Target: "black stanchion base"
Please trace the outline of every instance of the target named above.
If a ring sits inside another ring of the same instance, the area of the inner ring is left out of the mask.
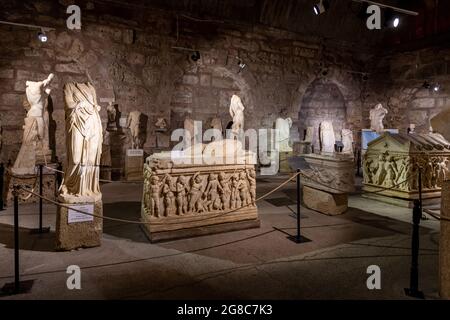
[[[300,237],[294,236],[288,236],[287,239],[289,239],[289,240],[294,242],[298,244],[303,243],[310,242],[313,241],[305,237],[301,236]]]
[[[406,295],[410,297],[412,297],[420,299],[425,299],[423,292],[415,290],[413,290],[409,288],[405,288],[404,290]]]
[[[36,228],[37,229],[32,229],[30,230],[30,234],[42,234],[49,233],[50,231],[50,227],[43,227],[42,229]]]
[[[12,295],[26,293],[30,292],[34,283],[34,280],[28,280],[24,281],[20,281],[18,290],[16,290],[14,281],[13,283],[6,283],[2,289],[2,293],[6,295]]]

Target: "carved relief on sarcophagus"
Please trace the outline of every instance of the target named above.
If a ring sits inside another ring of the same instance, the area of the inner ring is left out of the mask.
[[[396,134],[384,133],[383,135],[369,143],[367,151],[363,158],[363,175],[364,191],[391,197],[410,200],[417,199],[419,194],[419,169],[421,173],[422,198],[426,199],[439,198],[443,181],[450,177],[448,166],[450,154],[450,143],[439,134],[434,133],[424,134],[413,133],[405,134]]]
[[[254,164],[243,163],[235,164],[192,164],[174,163],[168,153],[154,154],[148,158],[144,167],[144,184],[141,219],[146,223],[144,228],[151,241],[156,241],[196,235],[227,231],[259,226],[258,214],[256,204],[256,176]]]

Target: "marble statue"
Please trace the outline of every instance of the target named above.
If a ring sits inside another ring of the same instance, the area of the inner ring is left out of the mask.
[[[164,131],[167,130],[168,126],[166,121],[163,117],[159,117],[156,122],[155,125],[156,129],[160,131]]]
[[[375,107],[370,110],[370,117],[371,125],[370,129],[379,133],[383,132],[384,130],[383,120],[386,115],[389,111],[381,105],[383,104],[377,104]]]
[[[39,81],[26,81],[26,95],[27,101],[25,105],[29,108],[25,120],[22,144],[15,162],[11,171],[16,174],[34,174],[36,160],[36,156],[39,155],[43,157],[43,162],[47,162],[47,158],[51,157],[51,151],[49,147],[49,130],[48,132],[49,117],[47,108],[48,102],[48,97],[51,92],[50,84],[54,77],[51,73],[45,80]]]
[[[107,113],[108,120],[107,125],[107,130],[110,131],[116,131],[117,129],[117,124],[118,120],[117,118],[118,114],[117,109],[117,105],[113,104],[114,103],[110,101],[109,104],[106,109]]]
[[[100,163],[102,167],[111,167],[112,165],[111,153],[110,142],[110,133],[106,130],[104,130],[103,134],[102,151]]]
[[[331,122],[329,121],[322,121],[320,125],[319,132],[320,130],[320,138],[321,152],[324,153],[334,153],[335,137],[333,126]]]
[[[344,146],[342,152],[348,154],[353,155],[353,134],[351,130],[349,129],[342,129],[341,133],[342,141],[342,142]]]
[[[100,161],[102,152],[102,125],[99,113],[100,107],[97,102],[97,98],[95,88],[89,83],[65,83],[64,88],[65,111],[66,127],[66,147],[67,153],[65,175],[60,190],[60,196],[67,197],[90,197],[95,199],[96,201],[101,199],[101,195],[99,184]]]
[[[282,119],[284,118],[278,118],[275,123],[275,129],[277,130],[278,134],[278,141],[279,151],[282,152],[292,152],[293,150],[291,146],[289,145],[290,139],[290,129],[292,126],[292,119],[290,118]]]
[[[232,95],[229,110],[230,114],[233,119],[233,123],[231,128],[233,136],[237,136],[243,132],[244,128],[244,110],[245,108],[239,96],[235,95]]]
[[[139,111],[135,110],[130,112],[127,119],[127,129],[128,127],[130,131],[131,145],[131,149],[142,149],[143,145],[142,146],[140,127],[140,122],[142,113]]]
[[[306,142],[312,143],[314,138],[314,127],[310,126],[311,127],[307,127],[306,130],[304,140]]]

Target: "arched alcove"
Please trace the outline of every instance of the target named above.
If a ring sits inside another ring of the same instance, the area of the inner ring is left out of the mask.
[[[322,121],[332,121],[336,137],[336,138],[340,137],[341,130],[346,127],[347,116],[345,99],[340,89],[334,82],[317,79],[308,86],[303,96],[298,116],[298,128],[301,139],[304,137],[304,132],[308,126],[314,127],[315,135],[318,138],[318,130],[319,126]],[[319,145],[319,141],[316,137],[314,148],[318,151]]]

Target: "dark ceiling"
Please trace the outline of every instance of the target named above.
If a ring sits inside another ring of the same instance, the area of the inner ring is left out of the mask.
[[[211,19],[219,19],[227,23],[239,23],[251,25],[261,24],[331,41],[342,41],[348,43],[356,49],[369,49],[375,47],[382,49],[398,47],[405,49],[409,46],[419,43],[430,45],[430,41],[439,43],[443,41],[442,35],[446,36],[450,30],[450,0],[378,0],[379,2],[419,12],[418,16],[401,15],[401,26],[396,30],[386,28],[380,31],[369,31],[366,27],[365,5],[351,0],[330,0],[330,7],[328,11],[318,17],[313,14],[312,6],[320,0],[133,0],[128,1],[120,0],[95,0],[92,2],[120,6],[133,6],[140,8],[157,7],[181,13],[189,14],[196,18]]]

